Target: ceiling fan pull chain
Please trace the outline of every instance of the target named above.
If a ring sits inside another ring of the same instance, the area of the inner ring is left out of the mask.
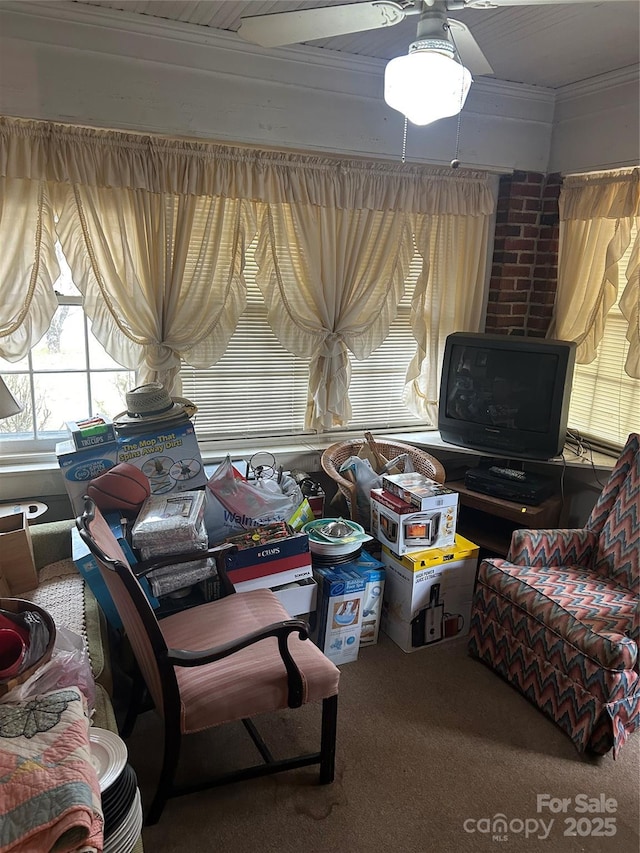
[[[402,149],[401,162],[404,164],[406,161],[406,148],[407,142],[408,120],[405,115],[404,120],[403,138]]]
[[[461,122],[462,109],[465,99],[464,87],[461,84],[460,95],[460,108],[457,117],[456,143],[455,148],[455,155],[450,165],[452,169],[456,169],[460,166],[459,153]],[[451,27],[447,24],[451,39],[455,52],[457,60],[461,62],[459,53],[453,32]]]

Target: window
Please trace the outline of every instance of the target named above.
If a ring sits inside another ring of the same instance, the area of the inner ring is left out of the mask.
[[[58,296],[58,306],[49,330],[27,357],[16,363],[0,359],[0,373],[16,399],[23,407],[22,413],[0,421],[0,439],[11,439],[10,450],[17,452],[53,449],[56,442],[66,438],[65,422],[100,413],[113,415],[122,410],[126,392],[134,383],[134,374],[117,365],[107,354],[90,332],[90,324],[82,310],[80,294],[72,282],[70,270],[58,245],[58,260],[62,274],[54,285]]]
[[[200,438],[245,438],[288,435],[303,435],[308,383],[308,362],[292,355],[282,348],[267,323],[266,309],[255,281],[254,243],[247,251],[245,274],[247,289],[247,306],[223,358],[211,368],[199,371],[187,366],[182,369],[183,394],[197,404],[196,430]],[[411,301],[421,266],[420,258],[416,253],[398,313],[385,342],[365,361],[358,361],[350,355],[352,374],[349,397],[352,405],[352,420],[349,428],[361,433],[363,429],[383,429],[404,427],[421,424],[404,406],[401,399],[406,371],[416,346],[410,327]]]
[[[50,449],[66,436],[65,422],[100,412],[112,416],[123,410],[126,391],[135,386],[135,375],[113,362],[90,332],[90,323],[83,315],[80,294],[72,282],[70,270],[58,246],[58,258],[62,272],[56,284],[59,306],[49,331],[27,357],[17,364],[0,360],[0,371],[13,394],[25,409],[20,414],[0,422],[0,439],[11,439],[11,450]],[[245,272],[248,293],[247,306],[222,360],[207,370],[197,370],[186,365],[182,369],[183,394],[198,405],[195,428],[200,439],[246,438],[303,435],[308,381],[308,362],[283,350],[267,323],[265,306],[255,280],[254,245],[248,248]],[[416,253],[401,305],[387,340],[364,362],[351,357],[352,373],[350,396],[353,411],[352,430],[408,427],[422,423],[404,407],[401,398],[406,370],[416,348],[410,325],[411,300],[422,264]]]
[[[570,428],[579,431],[582,435],[606,446],[620,446],[624,444],[629,433],[637,431],[640,425],[640,381],[627,375],[624,370],[629,344],[626,338],[627,322],[619,308],[619,299],[627,284],[626,274],[630,261],[633,246],[638,234],[637,228],[632,228],[630,245],[618,265],[619,284],[618,298],[606,318],[604,333],[596,358],[589,364],[577,364],[574,373],[569,419]]]

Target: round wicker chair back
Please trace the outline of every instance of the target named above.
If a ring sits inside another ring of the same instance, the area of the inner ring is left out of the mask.
[[[334,443],[326,448],[321,457],[321,466],[325,473],[336,482],[338,488],[348,503],[351,519],[361,524],[368,530],[369,520],[359,518],[356,488],[356,484],[344,477],[339,471],[341,465],[351,456],[357,456],[365,441],[360,439]],[[389,442],[375,438],[375,443],[378,450],[386,459],[391,460],[406,453],[412,462],[414,470],[439,483],[445,483],[445,471],[443,465],[435,458],[429,454],[415,447],[397,442]]]

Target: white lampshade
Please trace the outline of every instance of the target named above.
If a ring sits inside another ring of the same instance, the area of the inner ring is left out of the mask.
[[[386,65],[384,81],[384,97],[387,104],[402,113],[413,124],[423,126],[440,119],[458,114],[461,110],[467,96],[472,80],[469,70],[459,63],[453,54],[427,48],[411,50],[408,55],[393,59]]]
[[[17,414],[22,411],[22,407],[17,402],[2,379],[0,377],[0,420],[11,416]]]

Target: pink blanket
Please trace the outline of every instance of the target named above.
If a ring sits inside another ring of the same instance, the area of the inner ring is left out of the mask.
[[[0,704],[0,853],[91,853],[103,850],[103,822],[99,784],[96,772],[91,762],[88,721],[85,701],[78,688],[70,687],[35,697],[17,704]]]

